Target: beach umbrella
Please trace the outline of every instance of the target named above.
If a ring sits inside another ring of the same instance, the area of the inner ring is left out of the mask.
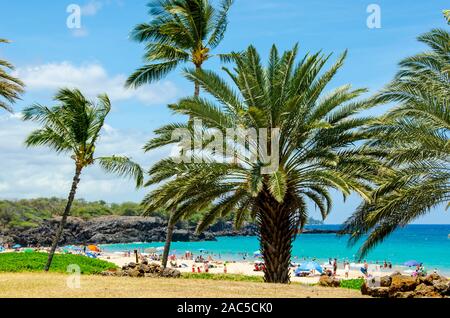
[[[319,272],[320,273],[324,272],[323,271],[322,267],[317,262],[309,261],[310,262],[305,262],[301,263],[297,269],[296,268],[296,272],[306,271],[315,270]]]
[[[2,246],[0,246],[0,252],[4,250],[6,249]]]
[[[411,267],[421,265],[421,263],[415,260],[410,260],[406,262],[405,261],[404,266],[406,266]]]
[[[262,255],[260,251],[258,250],[254,252],[253,255],[255,257],[262,257]]]
[[[148,248],[143,251],[146,253],[150,253],[148,254],[156,253],[157,251],[157,249],[155,248]]]
[[[100,252],[100,250],[97,246],[93,245],[89,245],[87,248],[91,251],[96,252]]]
[[[17,249],[23,247],[19,244],[17,244],[11,247],[14,249]]]
[[[156,250],[159,251],[163,251],[164,249],[164,247],[160,246],[162,247],[156,247]]]

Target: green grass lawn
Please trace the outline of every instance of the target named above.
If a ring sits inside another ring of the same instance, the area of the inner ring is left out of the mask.
[[[363,283],[364,283],[364,279],[350,279],[346,280],[341,280],[340,288],[346,288],[351,289],[360,290]]]
[[[0,256],[0,272],[34,272],[43,271],[48,255],[47,253],[2,253]],[[68,269],[68,266],[74,264],[79,266],[82,274],[97,274],[109,269],[114,269],[118,267],[116,265],[102,260],[94,259],[79,255],[61,254],[55,254],[50,271],[53,272],[66,273]]]

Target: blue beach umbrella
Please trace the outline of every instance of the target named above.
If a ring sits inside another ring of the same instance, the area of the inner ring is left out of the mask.
[[[405,262],[404,265],[405,266],[411,267],[421,265],[421,263],[415,260],[412,260]]]
[[[0,252],[4,250],[4,247],[2,246],[0,246]]]
[[[303,272],[313,270],[319,271],[317,272],[322,273],[323,271],[322,267],[316,262],[310,261],[308,262],[304,262],[299,265],[295,272]]]
[[[262,255],[260,251],[261,250],[258,250],[254,252],[253,255],[255,257],[262,257]]]
[[[14,249],[17,249],[23,247],[19,244],[17,244],[11,247]]]

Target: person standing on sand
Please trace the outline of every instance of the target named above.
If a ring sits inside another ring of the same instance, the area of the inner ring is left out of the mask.
[[[337,272],[337,267],[338,267],[337,263],[337,259],[335,258],[333,262],[333,276],[336,276]]]
[[[368,264],[366,260],[365,259],[363,267],[361,269],[362,273],[367,277],[368,277]]]
[[[350,266],[349,262],[346,261],[344,264],[345,278],[348,278],[349,274]]]

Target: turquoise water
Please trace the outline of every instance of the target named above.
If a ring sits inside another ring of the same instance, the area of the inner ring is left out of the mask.
[[[370,262],[382,261],[386,260],[391,262],[395,265],[400,265],[409,260],[416,260],[424,263],[428,269],[436,268],[446,273],[450,273],[450,237],[450,225],[411,225],[398,230],[368,254],[367,259]],[[312,258],[323,260],[330,258],[345,259],[354,261],[358,246],[351,248],[347,246],[347,236],[338,237],[334,234],[305,234],[299,236],[294,243],[292,254],[295,259]],[[245,253],[252,259],[253,252],[259,249],[259,243],[256,237],[219,237],[217,241],[199,242],[173,242],[170,253],[181,254],[188,250],[198,254],[200,249],[204,249],[219,258],[234,260],[242,260]],[[114,252],[131,250],[135,249],[142,250],[149,247],[158,247],[164,244],[160,242],[148,243],[116,244],[101,246],[105,251]],[[310,226],[310,228],[329,229],[338,229],[338,225],[322,225],[318,226]]]

